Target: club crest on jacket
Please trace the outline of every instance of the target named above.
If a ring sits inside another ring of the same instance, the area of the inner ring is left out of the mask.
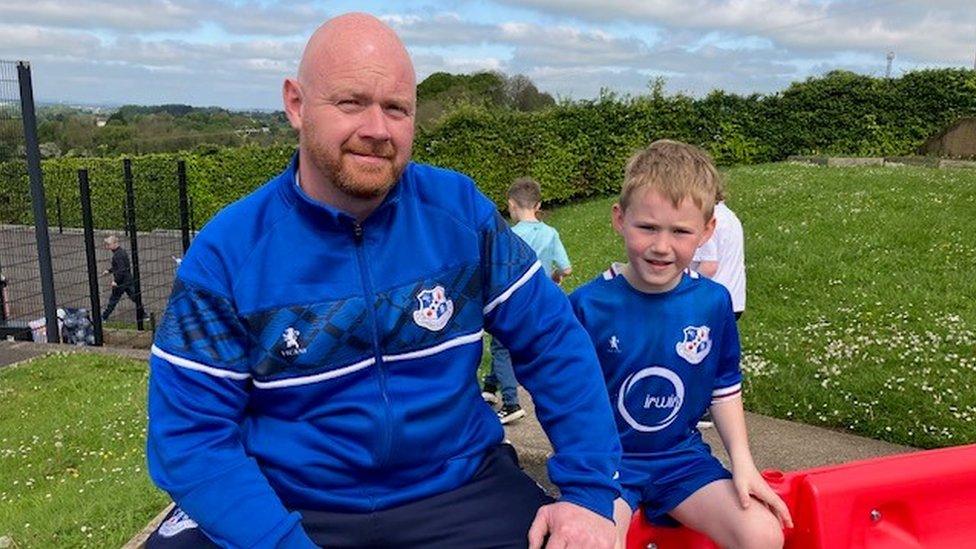
[[[418,309],[413,312],[413,319],[416,324],[431,331],[438,331],[444,328],[454,313],[452,300],[447,298],[443,287],[438,285],[431,289],[423,289],[416,296],[418,303]]]

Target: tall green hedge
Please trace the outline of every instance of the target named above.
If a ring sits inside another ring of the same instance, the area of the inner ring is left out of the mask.
[[[542,112],[524,113],[468,108],[455,111],[433,129],[417,134],[415,158],[471,174],[491,197],[499,201],[511,180],[524,174],[538,178],[549,202],[596,194],[605,194],[618,188],[624,163],[634,151],[653,140],[667,137],[697,144],[708,150],[719,164],[727,165],[777,161],[793,154],[817,155],[892,156],[912,154],[929,137],[963,115],[976,115],[976,71],[965,69],[943,69],[912,72],[893,80],[838,71],[797,83],[778,94],[741,96],[718,91],[697,99],[682,95],[664,96],[658,83],[648,95],[622,98],[609,94],[595,100],[566,103]]]
[[[270,148],[249,147],[231,148],[215,148],[193,152],[136,156],[131,158],[137,217],[137,226],[140,231],[158,228],[175,229],[180,227],[177,161],[184,160],[186,164],[189,197],[193,205],[195,224],[199,227],[222,207],[254,189],[284,168],[294,151],[294,147],[282,146]],[[78,169],[88,169],[92,198],[93,220],[96,228],[120,228],[124,226],[125,190],[122,158],[85,157],[52,159],[42,162],[49,225],[56,226],[58,197],[61,204],[61,217],[66,227],[82,227],[78,181]],[[0,164],[0,223],[29,224],[34,223],[29,201],[29,185],[24,162]]]
[[[544,111],[524,112],[475,106],[459,107],[431,128],[417,131],[414,147],[414,159],[468,173],[494,201],[502,205],[505,189],[515,177],[530,175],[541,182],[546,202],[561,202],[582,197],[612,193],[618,187],[624,162],[636,149],[658,138],[673,138],[697,144],[710,151],[718,163],[725,165],[777,161],[791,154],[870,155],[911,155],[926,139],[963,115],[976,115],[976,71],[959,69],[914,71],[896,79],[878,78],[840,71],[793,84],[778,94],[741,96],[718,91],[701,98],[664,94],[658,81],[646,95],[625,98],[608,93],[595,100],[565,102]],[[226,204],[243,195],[282,170],[293,151],[291,147],[262,148],[246,147],[133,157],[138,204],[159,205],[139,210],[140,229],[178,227],[176,201],[175,160],[184,158],[198,226]],[[121,227],[123,191],[121,160],[116,158],[60,158],[43,162],[51,216],[54,212],[54,196],[60,196],[67,225],[79,225],[76,171],[83,166],[91,171],[96,227]],[[22,164],[0,165],[0,222],[31,223],[25,196],[27,185]]]

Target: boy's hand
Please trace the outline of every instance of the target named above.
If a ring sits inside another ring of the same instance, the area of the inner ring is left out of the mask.
[[[572,268],[568,268],[563,270],[554,270],[551,275],[551,279],[558,285],[561,285],[562,281],[572,273]]]
[[[613,522],[587,509],[568,502],[558,502],[540,507],[528,533],[529,549],[541,549],[544,543],[547,549],[581,548],[586,549],[610,549],[614,547],[616,529]]]
[[[779,520],[782,526],[789,528],[793,528],[793,522],[789,510],[784,502],[769,486],[753,464],[740,467],[733,466],[733,483],[739,498],[739,502],[743,509],[749,508],[753,496],[769,508]]]

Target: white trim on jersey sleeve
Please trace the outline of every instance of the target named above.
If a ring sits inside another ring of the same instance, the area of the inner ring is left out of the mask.
[[[613,278],[622,274],[623,264],[618,262],[612,262],[608,269],[603,272],[602,275],[605,280],[612,280]]]
[[[372,357],[341,368],[309,376],[282,379],[264,382],[254,381],[254,386],[263,389],[268,389],[297,386],[316,383],[322,381],[339,377],[355,372],[373,365],[376,363],[376,359]]]
[[[537,259],[522,276],[517,280],[507,289],[483,308],[483,314],[487,315],[499,305],[506,301],[516,290],[522,286],[531,278],[533,274],[541,268],[541,263]]]
[[[433,355],[451,348],[479,341],[481,340],[484,334],[484,330],[479,330],[478,332],[454,338],[429,348],[396,355],[383,355],[383,362],[391,362],[419,358]]]
[[[730,386],[716,389],[712,393],[712,403],[722,402],[731,400],[741,397],[742,389],[741,382]]]
[[[188,369],[201,372],[216,377],[243,380],[250,378],[250,374],[230,371],[210,366],[203,364],[171,354],[161,349],[154,344],[151,348],[151,354],[152,354],[174,365]]]
[[[311,384],[347,375],[376,364],[376,359],[372,357],[344,367],[312,375],[263,382],[254,380],[255,387],[263,389],[270,389]],[[385,362],[391,362],[421,358],[434,355],[452,348],[481,341],[484,333],[483,329],[477,332],[450,339],[435,346],[395,355],[383,355],[381,359]]]

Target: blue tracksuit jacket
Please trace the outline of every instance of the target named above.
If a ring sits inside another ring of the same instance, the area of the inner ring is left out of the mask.
[[[363,512],[388,508],[459,487],[473,475],[485,450],[503,440],[503,430],[491,409],[482,401],[475,378],[486,330],[512,351],[518,379],[533,393],[538,416],[556,448],[548,472],[564,498],[610,518],[618,487],[612,479],[619,460],[619,444],[594,349],[561,291],[546,277],[532,251],[508,227],[492,203],[477,190],[471,180],[455,172],[412,163],[382,203],[363,223],[304,194],[295,183],[296,158],[285,172],[215,216],[196,238],[181,265],[150,358],[148,460],[151,477],[218,543],[225,546],[310,546],[296,509]]]

